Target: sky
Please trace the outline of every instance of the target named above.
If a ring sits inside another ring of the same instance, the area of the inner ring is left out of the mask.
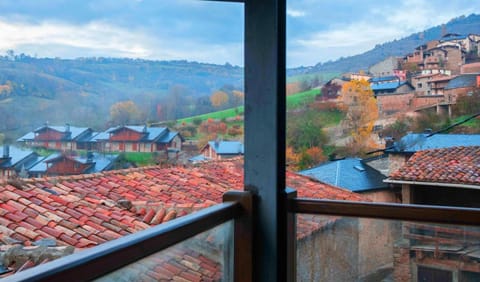
[[[68,58],[87,57],[123,57],[159,60],[184,60],[220,64],[243,65],[243,5],[238,3],[214,2],[189,0],[0,0],[0,54],[4,55],[8,49],[31,56]],[[339,0],[335,1],[315,0],[287,0],[287,67],[310,66],[319,63],[359,54],[372,49],[375,45],[401,38],[447,22],[453,18],[474,13],[480,14],[480,7],[478,1],[465,0],[453,1],[423,0],[375,1]]]

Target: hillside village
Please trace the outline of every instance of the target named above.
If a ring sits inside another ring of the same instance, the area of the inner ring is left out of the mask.
[[[222,195],[231,190],[243,190],[244,148],[240,137],[235,140],[211,139],[180,162],[179,158],[191,144],[176,128],[145,125],[121,125],[98,132],[91,128],[47,123],[17,139],[15,144],[4,144],[0,151],[0,277],[8,277],[51,261],[193,213],[222,202]],[[298,191],[298,197],[338,200],[480,208],[480,134],[449,134],[445,132],[409,132],[396,139],[391,136],[379,136],[378,132],[404,117],[430,111],[440,115],[453,116],[456,104],[463,99],[480,95],[480,35],[445,34],[441,39],[420,46],[402,58],[390,57],[372,66],[365,72],[344,74],[325,83],[315,103],[324,104],[341,103],[343,85],[355,80],[367,81],[378,108],[378,119],[372,132],[377,146],[369,157],[349,156],[334,158],[297,171],[287,166],[286,185]],[[458,281],[475,281],[480,279],[480,228],[476,226],[460,226],[302,214],[297,216],[297,280],[302,281],[350,281],[361,278],[365,281],[415,281],[435,275],[459,277]],[[166,256],[155,254],[152,259],[157,262],[141,261],[111,274],[110,279],[145,280],[211,281],[228,280],[230,273],[223,260],[226,243],[219,239],[228,232],[219,227],[174,248],[173,253]],[[154,154],[156,163],[141,167],[122,166],[119,155],[130,152]],[[40,155],[38,149],[54,150],[50,155]]]

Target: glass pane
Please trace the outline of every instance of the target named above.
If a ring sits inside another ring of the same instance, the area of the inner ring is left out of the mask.
[[[297,219],[297,281],[480,281],[480,227],[424,223],[364,218],[352,218],[298,214]]]
[[[232,270],[233,258],[232,254],[233,238],[233,222],[230,221],[162,251],[149,256],[132,264],[126,266],[109,274],[95,280],[99,282],[116,281],[163,281],[167,280],[178,281],[232,281]]]

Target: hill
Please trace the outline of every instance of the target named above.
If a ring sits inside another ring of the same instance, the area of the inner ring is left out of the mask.
[[[403,56],[411,52],[417,47],[429,41],[433,40],[440,39],[442,35],[442,30],[452,33],[465,34],[480,34],[480,15],[472,14],[468,16],[462,16],[451,20],[444,25],[440,25],[433,27],[421,32],[415,33],[401,39],[376,45],[373,49],[361,54],[323,63],[319,63],[314,66],[308,67],[297,68],[289,70],[289,75],[305,73],[328,72],[356,72],[360,70],[367,70],[372,65],[390,56]]]
[[[104,129],[109,119],[109,108],[118,101],[132,100],[138,105],[142,115],[141,120],[156,120],[164,118],[172,119],[201,113],[209,108],[202,104],[209,104],[208,97],[212,92],[222,88],[235,89],[243,89],[243,68],[229,65],[219,65],[182,61],[152,61],[133,59],[101,58],[81,58],[73,60],[54,58],[35,58],[23,55],[16,55],[11,51],[5,56],[0,56],[0,129],[0,133],[6,133],[14,138],[23,132],[29,131],[48,121],[52,124],[61,124],[69,122],[78,126],[86,126]]]

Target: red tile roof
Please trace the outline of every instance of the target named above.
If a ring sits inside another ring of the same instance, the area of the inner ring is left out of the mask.
[[[407,162],[404,166],[390,175],[390,179],[395,180],[399,180],[425,182],[446,183],[457,184],[480,185],[480,146],[470,146],[468,147],[455,147],[420,151],[414,154]]]
[[[12,180],[8,181],[0,180],[0,243],[9,244],[19,242],[28,245],[43,238],[55,238],[58,244],[83,248],[91,247],[149,227],[221,202],[222,196],[226,191],[243,189],[243,159],[205,163],[194,167],[176,167],[164,168],[156,166],[130,169],[91,174],[45,178]],[[305,197],[356,201],[363,200],[361,196],[346,190],[332,186],[292,172],[287,172],[287,186],[297,190],[299,197]],[[307,236],[330,221],[316,216],[308,217],[298,216],[298,239]]]

